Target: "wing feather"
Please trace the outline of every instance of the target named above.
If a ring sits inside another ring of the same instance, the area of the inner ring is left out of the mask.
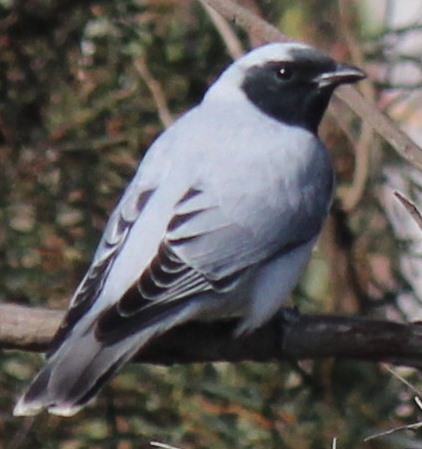
[[[92,306],[99,296],[103,288],[109,272],[127,237],[130,229],[147,204],[156,189],[144,189],[132,198],[128,207],[126,202],[121,203],[115,210],[108,223],[93,262],[89,268],[85,276],[74,295],[67,313],[53,339],[46,357],[50,357],[61,344],[75,324]],[[131,209],[131,213],[127,212]]]
[[[96,337],[103,341],[128,335],[149,325],[165,315],[171,313],[178,309],[192,297],[211,291],[218,293],[226,292],[234,288],[246,273],[246,269],[235,270],[226,276],[210,277],[208,273],[201,270],[180,257],[175,250],[178,246],[192,243],[195,239],[209,238],[211,234],[221,232],[222,229],[230,228],[230,224],[221,219],[209,222],[207,214],[218,212],[218,207],[212,202],[208,202],[209,206],[205,206],[206,202],[198,202],[197,198],[201,190],[190,188],[177,204],[175,212],[167,227],[167,231],[160,244],[156,254],[135,283],[127,291],[120,300],[103,312],[97,322]],[[192,209],[186,205],[191,199],[197,207]]]

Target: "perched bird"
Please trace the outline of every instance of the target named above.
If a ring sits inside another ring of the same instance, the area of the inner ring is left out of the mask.
[[[338,63],[311,47],[297,43],[274,43],[253,50],[229,66],[207,92],[201,103],[180,118],[153,143],[109,220],[90,267],[75,293],[66,316],[54,339],[45,364],[15,407],[14,415],[33,415],[45,408],[52,413],[65,416],[73,415],[97,394],[101,387],[150,340],[174,327],[190,320],[215,320],[227,317],[240,317],[240,323],[233,336],[253,331],[267,321],[278,311],[297,283],[305,267],[328,211],[333,191],[333,172],[326,149],[317,136],[318,127],[334,89],[339,85],[358,81],[364,77],[363,72],[352,66]]]

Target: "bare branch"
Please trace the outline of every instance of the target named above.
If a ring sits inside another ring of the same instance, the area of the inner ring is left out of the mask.
[[[422,215],[421,213],[414,203],[408,199],[399,192],[395,190],[394,194],[395,196],[401,203],[406,209],[412,217],[418,226],[421,231],[422,229]]]
[[[33,308],[9,304],[0,304],[0,347],[7,349],[9,348],[16,349],[22,349],[30,351],[40,351],[45,349],[58,327],[64,315],[63,311]]]
[[[362,120],[361,127],[358,138],[354,145],[355,151],[355,171],[351,185],[346,191],[342,201],[342,206],[345,211],[350,211],[354,209],[362,199],[367,182],[369,171],[369,162],[370,148],[374,146],[374,131],[372,127],[366,120]],[[352,21],[350,13],[352,9],[351,0],[339,0],[339,8],[341,24],[341,30],[346,42],[352,58],[352,62],[359,67],[364,67],[364,55],[352,31]],[[361,93],[373,103],[375,99],[375,91],[372,83],[365,81],[359,85]],[[335,116],[338,120],[341,116],[337,114]],[[339,100],[336,104],[342,104]]]
[[[263,327],[252,334],[241,338],[232,338],[237,322],[233,320],[212,323],[190,323],[172,330],[153,342],[136,357],[136,361],[146,363],[165,364],[216,361],[229,361],[233,362],[245,360],[261,361],[315,359],[333,357],[385,362],[422,368],[422,326],[415,324],[402,324],[393,322],[346,317],[307,315],[299,315],[291,312],[280,315]],[[0,308],[0,347],[7,349],[16,349],[30,351],[45,351],[64,313],[45,309],[2,304]],[[283,318],[290,315],[290,319]]]
[[[261,41],[267,43],[277,41],[282,41],[287,42],[292,40],[275,27],[264,20],[252,12],[230,0],[200,0],[214,9],[227,19],[231,21],[242,28],[250,34],[256,36]]]
[[[391,119],[379,111],[376,106],[370,103],[364,98],[359,93],[356,89],[350,86],[342,86],[336,90],[336,94],[339,99],[345,103],[363,120],[367,121],[377,132],[380,136],[390,143],[399,155],[418,168],[422,170],[422,149],[413,142],[408,135],[403,132]]]
[[[202,0],[200,1],[223,40],[232,59],[236,59],[242,56],[244,52],[240,41],[229,25],[226,21],[215,9],[211,7]]]
[[[173,119],[169,110],[163,90],[159,82],[155,79],[154,79],[149,70],[145,61],[145,59],[140,57],[140,58],[135,59],[135,67],[139,74],[142,78],[154,99],[156,105],[160,120],[165,127],[169,127],[172,123]]]

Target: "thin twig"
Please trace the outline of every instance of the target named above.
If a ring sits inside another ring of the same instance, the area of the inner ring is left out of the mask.
[[[354,146],[355,150],[355,168],[352,185],[346,191],[342,202],[342,206],[345,211],[350,211],[357,207],[364,193],[367,181],[369,170],[369,158],[371,145],[374,135],[373,129],[366,120],[362,120],[361,125],[361,130],[357,141]],[[350,0],[339,0],[339,9],[341,24],[341,29],[351,55],[352,62],[359,67],[364,67],[364,57],[362,51],[351,30],[350,21],[350,12],[353,7]],[[360,88],[366,98],[370,99],[372,103],[375,99],[375,93],[371,83],[367,81],[360,83]]]
[[[134,63],[135,67],[145,83],[147,87],[150,91],[156,104],[159,117],[162,123],[165,127],[169,127],[172,123],[173,119],[169,110],[165,96],[162,88],[159,82],[155,79],[154,79],[149,70],[144,59],[142,58],[137,58]]]
[[[242,56],[244,52],[240,41],[227,22],[217,11],[202,0],[200,1],[223,40],[226,46],[228,52],[232,58],[232,59],[236,59]]]
[[[342,202],[342,208],[347,212],[351,211],[357,207],[364,193],[366,187],[369,170],[369,151],[370,145],[373,140],[373,130],[367,122],[362,122],[362,127],[359,139],[354,146],[355,150],[355,167],[352,185],[347,190]]]
[[[151,446],[156,447],[163,449],[181,449],[177,447],[156,441],[151,441],[150,444]]]
[[[422,169],[422,149],[413,142],[408,135],[398,128],[394,121],[379,111],[376,106],[364,99],[356,89],[351,86],[341,86],[335,93],[338,98],[345,103],[360,117],[373,127],[377,133],[393,147],[400,156],[419,169]]]
[[[382,437],[404,430],[416,430],[422,427],[422,422],[419,422],[411,424],[397,427],[375,434],[371,435],[367,437],[362,441],[367,442],[374,439]]]
[[[280,41],[288,42],[293,40],[284,34],[278,29],[261,18],[254,13],[231,0],[200,0],[205,3],[217,11],[223,16],[245,30],[250,34],[256,36],[261,41],[269,43],[269,42]]]
[[[418,226],[421,231],[422,231],[422,215],[421,213],[414,203],[408,199],[399,192],[398,191],[394,191],[395,196],[407,210]]]
[[[399,380],[410,389],[417,395],[422,397],[422,393],[415,387],[403,377],[399,374],[393,369],[389,366],[388,365],[384,365],[384,368],[391,374]]]
[[[416,430],[422,427],[422,422],[418,422],[407,425],[395,427],[391,429],[369,436],[364,439],[364,443],[371,440],[389,435],[398,431],[405,430]],[[396,372],[387,365],[384,365],[385,369],[388,371],[405,385],[418,395],[421,395],[419,391],[409,382]],[[421,401],[417,395],[414,399],[418,407],[422,410],[422,405]]]
[[[400,426],[369,436],[364,439],[364,443],[374,439],[382,437],[404,430],[417,430],[422,427],[422,423],[420,420],[419,422],[413,423],[408,425]],[[414,399],[419,408],[422,408],[422,404],[419,398],[415,397]]]

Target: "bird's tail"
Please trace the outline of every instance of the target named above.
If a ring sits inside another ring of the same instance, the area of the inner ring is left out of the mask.
[[[34,415],[46,408],[51,413],[63,416],[71,416],[76,413],[93,398],[94,398],[100,389],[137,351],[151,337],[147,335],[139,336],[131,336],[112,345],[104,346],[96,340],[92,332],[79,337],[77,342],[72,337],[62,345],[54,355],[47,361],[45,365],[16,404],[14,411],[14,416],[25,416]]]
[[[73,330],[58,349],[47,360],[45,365],[16,404],[14,411],[14,416],[27,416],[36,415],[45,408],[51,413],[62,416],[72,416],[97,395],[102,386],[149,341],[163,332],[190,319],[195,313],[195,307],[190,307],[188,303],[185,307],[176,308],[161,315],[161,319],[152,322],[140,330],[133,331],[132,327],[127,327],[128,334],[119,335],[112,341],[106,341],[97,338],[92,325],[84,328],[78,327]]]

